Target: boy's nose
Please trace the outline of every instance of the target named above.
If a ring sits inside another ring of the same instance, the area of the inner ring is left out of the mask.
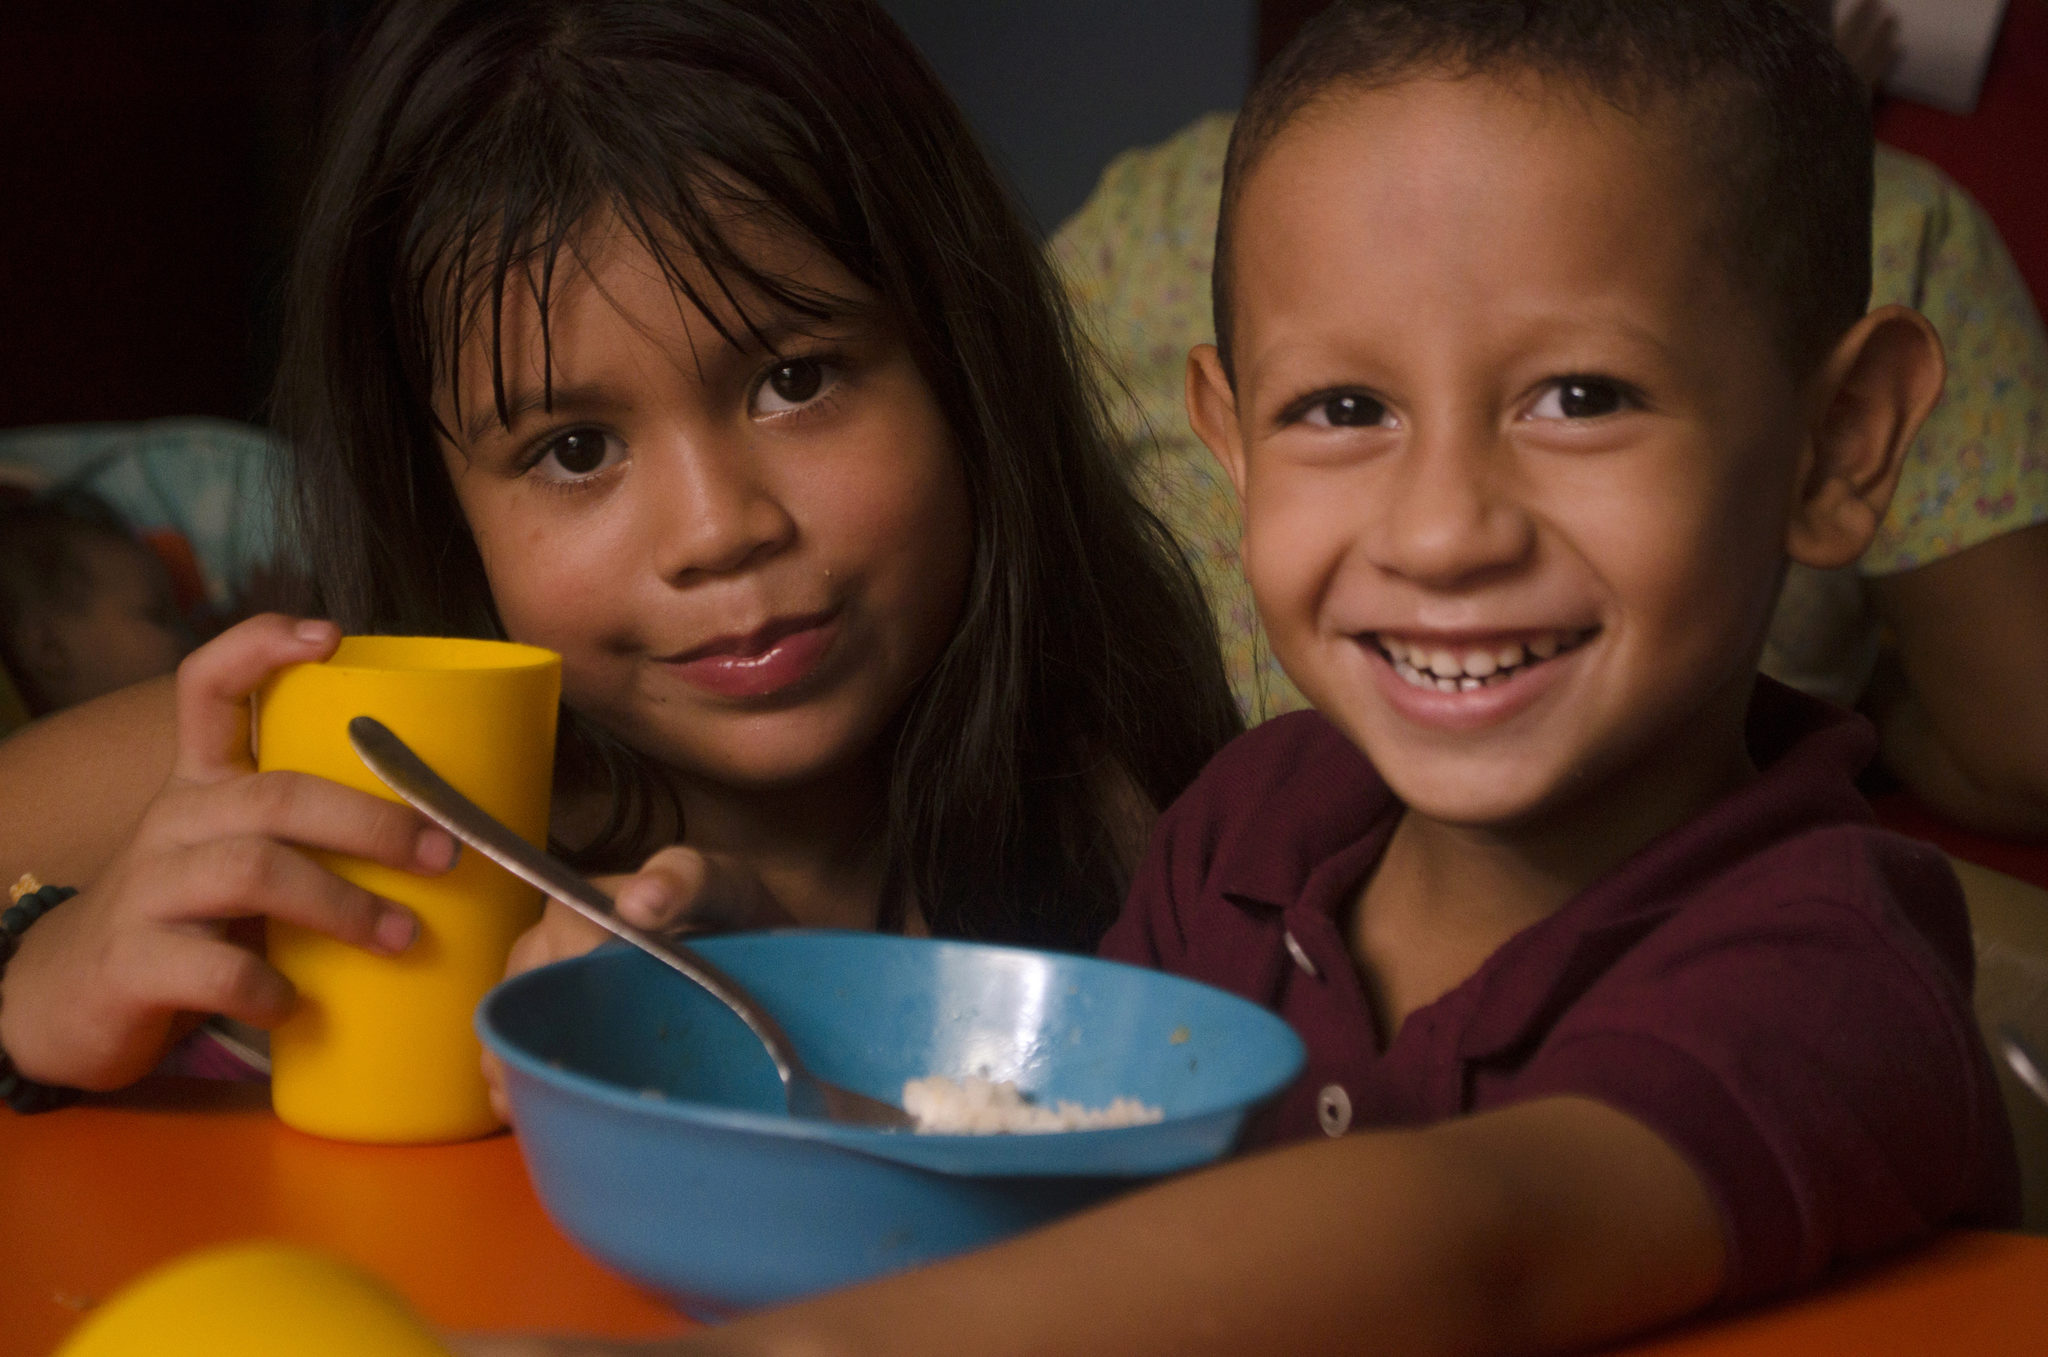
[[[678,442],[661,453],[658,464],[646,478],[648,493],[642,512],[652,527],[657,567],[662,576],[676,583],[697,575],[730,574],[779,551],[795,539],[796,523],[744,446]]]
[[[1377,521],[1369,544],[1376,566],[1431,588],[1468,587],[1497,572],[1511,570],[1526,561],[1535,546],[1534,524],[1515,492],[1507,454],[1487,432],[1448,430],[1435,435],[1420,433],[1400,453],[1371,510]]]

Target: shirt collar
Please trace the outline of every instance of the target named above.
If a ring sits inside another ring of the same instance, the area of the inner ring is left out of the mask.
[[[1852,781],[1877,748],[1874,730],[1864,718],[1806,696],[1767,678],[1760,678],[1749,712],[1746,736],[1760,775],[1692,819],[1654,840],[1549,916],[1508,940],[1472,978],[1480,993],[1458,1042],[1461,1059],[1480,1060],[1506,1055],[1542,1038],[1556,1019],[1629,950],[1729,868],[1805,831],[1831,824],[1872,821],[1872,812]]]
[[[1258,814],[1243,817],[1243,830],[1217,859],[1215,882],[1220,893],[1238,905],[1256,910],[1282,911],[1304,900],[1313,878],[1325,877],[1335,858],[1358,855],[1357,872],[1361,877],[1382,851],[1400,807],[1382,779],[1349,738],[1317,712],[1275,719],[1299,722],[1300,738],[1294,747],[1299,793],[1291,786],[1282,812],[1291,822],[1277,831]]]
[[[1875,732],[1866,720],[1762,677],[1751,700],[1745,735],[1760,775],[1689,821],[1659,837],[1550,915],[1508,940],[1467,983],[1480,989],[1458,1045],[1462,1059],[1483,1060],[1511,1052],[1549,1029],[1558,1014],[1709,879],[1729,866],[1812,827],[1873,818],[1852,780],[1876,750]],[[1307,794],[1292,802],[1287,813],[1300,817],[1283,833],[1263,833],[1256,815],[1216,873],[1220,893],[1242,907],[1279,912],[1301,903],[1334,915],[1343,908],[1383,849],[1400,807],[1376,771],[1343,733],[1318,716],[1319,730],[1306,730],[1301,767]]]

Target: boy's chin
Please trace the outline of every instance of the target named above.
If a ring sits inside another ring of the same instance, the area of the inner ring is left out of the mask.
[[[1530,755],[1533,751],[1509,751],[1492,744],[1469,750],[1447,750],[1443,746],[1357,738],[1353,738],[1409,813],[1449,827],[1479,832],[1517,833],[1543,830],[1544,826],[1570,819],[1589,786],[1600,781],[1587,760]]]
[[[1484,782],[1434,778],[1404,779],[1388,777],[1389,786],[1410,814],[1444,826],[1476,832],[1509,833],[1539,829],[1556,811],[1565,798],[1556,788],[1545,786],[1525,789],[1503,784],[1498,778]]]

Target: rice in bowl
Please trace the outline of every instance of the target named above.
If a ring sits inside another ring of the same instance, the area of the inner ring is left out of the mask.
[[[1163,1110],[1129,1097],[1118,1097],[1104,1107],[1092,1108],[1061,1099],[1048,1107],[1028,1100],[1013,1081],[995,1081],[972,1075],[956,1080],[937,1074],[905,1081],[901,1104],[914,1120],[917,1133],[981,1135],[1016,1133],[1028,1134],[1134,1126],[1161,1122]]]

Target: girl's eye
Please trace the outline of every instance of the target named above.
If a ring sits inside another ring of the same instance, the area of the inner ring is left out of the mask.
[[[1341,428],[1374,427],[1389,423],[1392,417],[1384,403],[1372,396],[1356,392],[1349,392],[1319,398],[1307,407],[1300,417],[1311,425]]]
[[[550,479],[571,480],[587,477],[604,468],[613,459],[614,443],[610,436],[598,429],[576,428],[557,434],[543,444],[534,463],[535,468]]]
[[[812,402],[837,379],[837,368],[816,358],[797,358],[780,362],[768,371],[754,397],[754,412],[758,415],[782,414]]]
[[[1579,420],[1599,418],[1632,407],[1635,403],[1632,393],[1620,383],[1598,377],[1566,377],[1551,383],[1527,416],[1534,419]]]

